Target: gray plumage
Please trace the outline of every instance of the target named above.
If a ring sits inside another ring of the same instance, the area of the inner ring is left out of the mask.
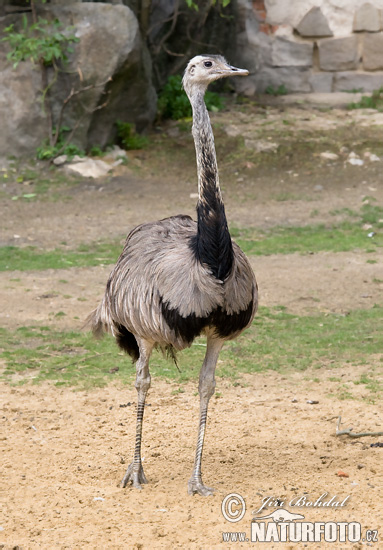
[[[201,333],[207,335],[207,351],[201,371],[199,387],[201,410],[194,470],[188,486],[189,493],[211,494],[212,490],[202,484],[201,469],[202,451],[208,404],[215,387],[214,373],[219,352],[225,340],[234,338],[251,324],[257,308],[257,287],[253,271],[243,252],[230,238],[219,183],[213,136],[209,116],[203,99],[208,83],[226,76],[246,75],[247,71],[232,67],[220,56],[197,56],[190,61],[186,69],[183,83],[193,108],[193,134],[196,151],[199,197],[197,205],[197,223],[188,216],[174,216],[157,222],[142,224],[131,231],[126,240],[123,251],[109,278],[104,297],[98,308],[89,316],[89,324],[97,337],[108,331],[115,336],[118,344],[136,360],[138,401],[135,456],[122,481],[124,487],[130,480],[138,489],[146,480],[141,463],[141,437],[145,398],[150,385],[149,360],[152,349],[157,346],[165,349],[178,351],[190,346],[195,336]]]

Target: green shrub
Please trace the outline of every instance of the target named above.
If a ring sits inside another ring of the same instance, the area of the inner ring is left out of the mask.
[[[56,157],[60,155],[67,155],[70,159],[77,155],[81,157],[85,157],[85,152],[75,145],[71,143],[66,143],[67,138],[66,134],[72,130],[65,126],[60,129],[56,145],[51,145],[48,138],[43,141],[42,145],[37,148],[36,152],[38,160],[49,160]],[[55,129],[52,130],[55,132]]]
[[[182,87],[182,77],[179,75],[169,76],[168,80],[159,96],[158,103],[158,113],[160,118],[178,120],[184,118],[192,117],[192,111],[189,99]],[[212,92],[208,90],[205,95],[205,102],[209,111],[220,111],[224,106],[223,101],[220,95],[215,92]]]
[[[371,96],[363,96],[359,102],[355,102],[348,104],[348,109],[356,109],[369,108],[376,109],[380,111],[383,110],[383,86],[378,89],[373,91]]]
[[[106,154],[102,149],[100,146],[95,145],[90,148],[89,153],[92,156],[105,156]]]
[[[25,14],[22,19],[22,29],[17,31],[12,23],[3,31],[7,34],[0,40],[9,43],[11,50],[7,55],[7,59],[13,62],[15,69],[20,62],[28,60],[37,65],[41,60],[46,66],[50,66],[59,61],[67,62],[67,54],[73,51],[70,44],[80,41],[74,34],[68,34],[68,32],[73,30],[73,27],[68,27],[62,30],[62,23],[56,18],[52,23],[40,17],[35,23],[29,24]]]
[[[271,85],[268,86],[265,91],[266,94],[275,96],[286,95],[288,94],[288,91],[285,85],[283,84],[276,88],[275,88]]]
[[[122,147],[126,150],[130,150],[141,149],[145,147],[148,143],[148,138],[144,136],[140,135],[135,132],[135,128],[133,124],[126,122],[118,121],[116,122],[119,141]]]

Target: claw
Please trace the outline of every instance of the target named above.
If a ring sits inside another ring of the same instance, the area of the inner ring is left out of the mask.
[[[129,482],[132,482],[132,486],[137,489],[142,489],[141,484],[148,483],[141,463],[137,472],[134,468],[134,462],[132,462],[127,469],[125,474],[121,482],[121,487],[124,488],[128,485]]]
[[[202,496],[208,496],[213,495],[214,491],[214,489],[206,486],[203,484],[201,478],[200,480],[192,478],[191,478],[188,483],[188,494],[192,495],[197,494],[201,495]]]

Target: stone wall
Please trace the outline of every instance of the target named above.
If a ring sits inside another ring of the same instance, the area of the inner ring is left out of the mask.
[[[350,90],[358,90],[369,92],[383,86],[383,0],[372,0],[368,3],[361,0],[252,0],[238,0],[239,9],[238,26],[238,62],[250,69],[251,77],[238,82],[239,91],[251,95],[264,92],[270,86],[276,89],[282,85],[290,92],[320,92],[325,93]]]

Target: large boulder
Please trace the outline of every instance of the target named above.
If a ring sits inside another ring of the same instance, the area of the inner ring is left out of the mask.
[[[85,149],[93,145],[104,146],[116,137],[116,120],[134,123],[139,131],[143,130],[153,121],[156,111],[156,94],[152,83],[151,60],[145,44],[141,38],[137,18],[128,6],[99,3],[70,3],[65,6],[52,5],[39,9],[39,14],[46,19],[59,19],[64,27],[73,26],[73,32],[79,39],[64,71],[59,73],[56,83],[51,88],[54,118],[57,119],[64,103],[72,91],[90,87],[87,91],[75,95],[65,106],[63,124],[71,128],[77,127],[73,140],[76,144]],[[7,43],[0,43],[0,112],[3,123],[0,141],[0,148],[3,154],[32,154],[46,135],[46,118],[41,105],[41,79],[38,68],[27,62],[21,62],[15,70],[6,59]],[[20,15],[3,17],[2,26],[6,27],[12,22],[19,24]]]

